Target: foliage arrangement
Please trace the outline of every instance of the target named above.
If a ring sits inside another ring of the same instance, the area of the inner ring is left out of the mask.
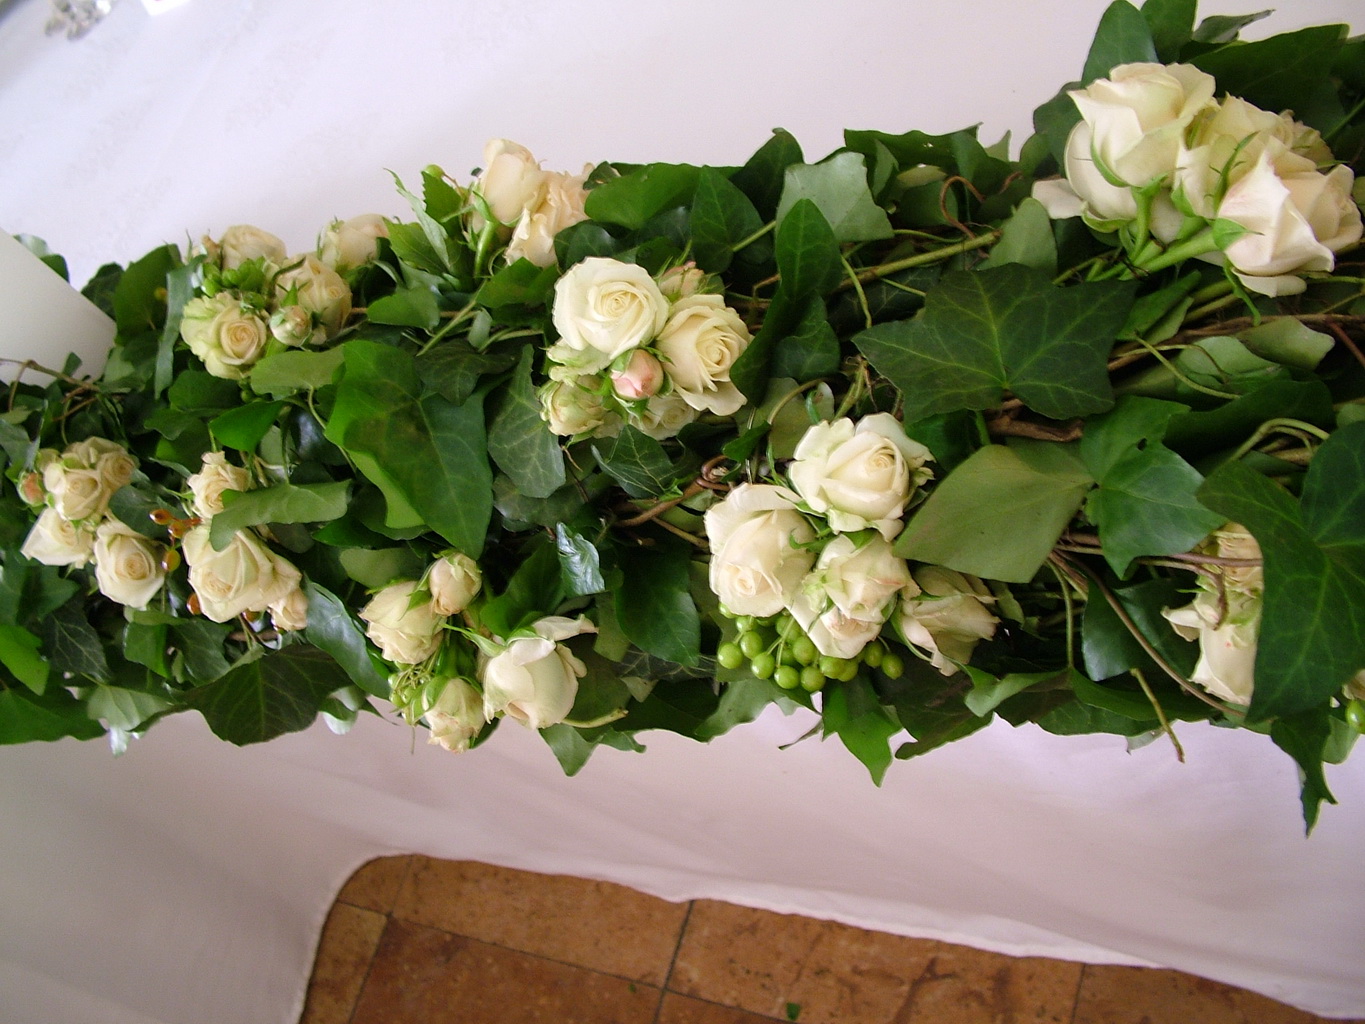
[[[193,709],[231,743],[261,742],[325,718],[341,732],[361,713],[396,714],[452,751],[481,744],[507,716],[538,730],[570,774],[600,745],[639,751],[639,734],[662,728],[704,742],[776,705],[810,708],[879,781],[890,764],[976,732],[996,717],[1062,734],[1110,732],[1143,744],[1195,719],[1264,733],[1299,764],[1307,824],[1329,794],[1321,765],[1342,758],[1365,723],[1365,294],[1357,172],[1365,165],[1365,40],[1331,25],[1241,42],[1249,17],[1195,19],[1194,0],[1117,1],[1106,11],[1081,77],[1041,106],[1017,158],[968,129],[941,136],[847,131],[843,148],[815,163],[781,130],[740,167],[600,163],[577,174],[545,172],[523,147],[498,139],[468,182],[426,167],[406,218],[358,217],[329,227],[315,252],[294,256],[269,232],[240,225],[183,253],[173,245],[98,272],[83,293],[117,320],[117,339],[100,374],[24,364],[0,416],[0,455],[10,484],[0,500],[0,742],[108,735],[117,751],[164,715]]]

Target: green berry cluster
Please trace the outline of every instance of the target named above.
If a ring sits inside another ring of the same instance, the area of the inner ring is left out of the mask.
[[[862,665],[879,670],[889,678],[899,678],[904,670],[903,659],[879,640],[871,642],[855,658],[841,658],[821,654],[815,644],[789,612],[770,617],[738,616],[734,620],[739,632],[735,640],[723,643],[717,649],[717,660],[725,669],[738,669],[747,662],[751,672],[757,679],[770,679],[783,689],[793,690],[799,687],[809,692],[818,692],[829,680],[848,681],[853,679]]]

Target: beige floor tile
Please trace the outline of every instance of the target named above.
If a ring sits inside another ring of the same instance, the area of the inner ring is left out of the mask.
[[[468,862],[446,862],[416,856],[393,911],[396,918],[657,986],[665,979],[687,911],[686,904],[672,904],[618,885],[560,876],[546,876]]]
[[[773,1018],[668,992],[664,996],[656,1024],[772,1024]],[[794,1006],[792,1011],[799,1023],[801,1010]],[[784,1015],[780,1020],[787,1021],[792,1019],[792,1015]]]
[[[411,859],[408,855],[376,858],[361,866],[344,885],[337,898],[341,902],[386,914],[392,910]]]
[[[689,919],[669,988],[692,996],[785,1020],[788,1003],[800,1006],[800,1024],[1064,1024],[1068,1024],[1080,973],[1080,965],[1032,958],[1019,959],[935,942],[867,931],[835,923],[790,916],[698,900]]]
[[[1171,970],[1092,965],[1086,966],[1078,997],[1074,1024],[1315,1024],[1317,1017],[1257,994]]]
[[[659,989],[402,921],[390,919],[350,1024],[571,1024],[652,1024],[659,1001]]]
[[[339,903],[334,905],[325,922],[300,1024],[348,1024],[355,1004],[386,923],[385,915]]]

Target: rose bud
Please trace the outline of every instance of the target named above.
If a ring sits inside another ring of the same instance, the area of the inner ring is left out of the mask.
[[[660,361],[650,353],[637,349],[631,355],[624,369],[611,373],[611,379],[614,390],[619,397],[628,401],[648,398],[657,394],[663,382],[664,374]]]

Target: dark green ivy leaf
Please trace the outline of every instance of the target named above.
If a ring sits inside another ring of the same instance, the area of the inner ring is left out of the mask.
[[[308,597],[308,621],[304,636],[308,642],[332,657],[346,672],[352,681],[368,693],[383,698],[388,698],[390,690],[386,676],[379,671],[369,653],[369,648],[364,632],[344,603],[335,595],[312,581],[305,583],[305,591]]]
[[[619,624],[632,643],[649,653],[680,665],[694,665],[699,658],[700,634],[700,618],[690,592],[690,549],[678,544],[653,548],[628,548],[621,552],[622,583],[616,594],[616,611]]]
[[[1104,12],[1086,60],[1082,77],[1085,83],[1108,76],[1113,68],[1121,64],[1158,61],[1150,26],[1141,12],[1126,0],[1115,0]]]
[[[17,689],[0,689],[0,745],[33,742],[50,742],[66,737],[90,739],[103,735],[105,730],[99,723],[88,717],[85,704],[61,687],[55,687],[41,696]]]
[[[1013,391],[1030,409],[1059,420],[1103,411],[1113,403],[1106,362],[1132,302],[1133,288],[1129,283],[1095,283],[1063,288],[1055,287],[1045,273],[1013,263],[989,271],[949,273],[927,296],[924,313],[914,320],[877,325],[852,339],[878,370],[904,393],[906,421],[960,409],[989,409],[999,404],[1004,388]]]
[[[316,648],[302,644],[295,644],[238,665],[215,681],[191,691],[186,696],[187,704],[202,713],[216,736],[237,745],[262,742],[290,732],[302,730],[311,724],[324,700],[333,692],[350,684],[350,679],[334,659]]]
[[[48,659],[58,672],[67,672],[93,680],[109,681],[109,668],[100,636],[89,623],[77,600],[64,604],[42,619],[44,646]]]
[[[511,380],[503,389],[491,418],[488,435],[489,453],[495,463],[513,482],[522,493],[531,498],[546,498],[564,485],[566,478],[563,455],[558,440],[541,414],[541,405],[532,378],[533,348],[529,346],[523,349],[519,364]]]

